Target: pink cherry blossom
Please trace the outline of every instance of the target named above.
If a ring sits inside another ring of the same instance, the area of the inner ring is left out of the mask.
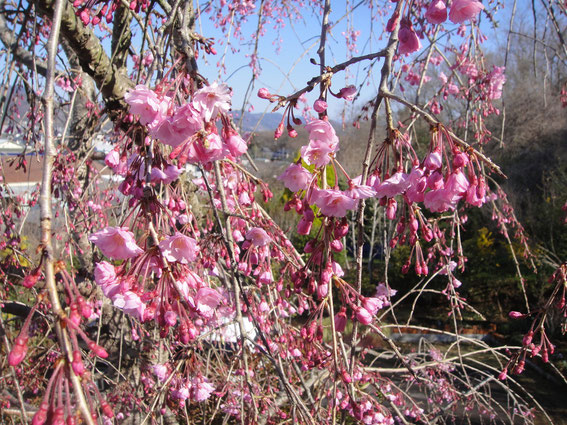
[[[239,157],[246,152],[248,147],[245,141],[239,134],[235,132],[231,132],[229,136],[224,140],[225,144],[232,156]]]
[[[102,252],[107,257],[115,259],[127,259],[135,257],[143,253],[143,249],[136,244],[133,233],[129,231],[127,227],[108,227],[89,236],[89,241],[93,242]]]
[[[218,291],[214,289],[205,287],[199,289],[194,299],[196,311],[203,317],[207,319],[213,318],[214,311],[222,300],[222,298]]]
[[[373,317],[371,313],[363,307],[357,307],[355,311],[356,319],[361,323],[367,325],[371,323],[373,319]]]
[[[160,242],[159,247],[164,258],[170,262],[178,262],[182,264],[187,264],[194,261],[197,257],[198,250],[197,242],[192,238],[177,232],[175,235],[166,237],[167,238]]]
[[[414,167],[411,172],[409,176],[409,185],[406,194],[407,197],[410,202],[423,202],[424,196],[425,191],[427,187],[427,179],[424,175],[424,170],[418,167]]]
[[[364,297],[363,301],[362,302],[362,306],[372,315],[376,315],[378,311],[384,307],[384,303],[382,299],[381,298],[369,297]]]
[[[478,1],[474,0],[454,0],[451,5],[449,15],[449,19],[454,23],[461,23],[472,18],[476,17],[479,13],[484,7],[482,3]]]
[[[152,135],[169,146],[176,147],[188,140],[197,132],[203,128],[203,121],[200,116],[199,112],[195,110],[191,104],[185,104],[175,110],[174,115],[163,120],[159,123],[152,132]]]
[[[505,67],[498,67],[494,66],[492,71],[488,76],[489,81],[488,86],[488,98],[493,100],[501,98],[503,86],[506,81],[506,77],[504,74]]]
[[[426,158],[424,162],[424,167],[430,171],[434,171],[440,168],[442,164],[442,158],[441,153],[439,150],[435,150],[431,152],[430,152]]]
[[[206,121],[210,121],[216,118],[219,113],[225,113],[229,111],[231,107],[231,89],[224,83],[219,85],[216,81],[210,85],[204,87],[196,92],[193,98],[193,105],[196,110],[200,112],[202,118]]]
[[[140,320],[143,320],[145,308],[145,305],[137,294],[131,291],[127,291],[123,294],[116,294],[112,299],[114,306],[122,310],[126,313],[135,317]]]
[[[117,284],[117,278],[114,266],[106,261],[103,261],[96,264],[94,272],[95,281],[99,286],[104,287],[108,285],[112,285]]]
[[[191,382],[191,398],[196,401],[200,402],[204,401],[209,398],[211,394],[215,389],[212,385],[207,382],[204,378],[200,377],[198,378],[194,378]]]
[[[261,247],[267,245],[271,240],[267,233],[263,228],[255,227],[249,230],[248,230],[245,236],[247,240],[249,240],[253,245],[257,247]]]
[[[124,99],[130,106],[130,112],[139,116],[140,124],[147,125],[152,128],[158,124],[166,117],[171,101],[170,97],[165,97],[160,99],[156,93],[143,85],[137,85],[135,89],[131,90],[124,95]]]
[[[433,0],[430,4],[426,12],[425,17],[431,24],[440,24],[446,21],[447,17],[447,10],[446,5],[443,0]]]
[[[152,168],[151,174],[150,178],[152,183],[161,183],[168,184],[176,180],[182,172],[181,169],[173,165],[168,165],[164,171],[158,168]]]
[[[386,197],[390,198],[400,194],[406,191],[410,183],[408,174],[399,171],[378,185],[374,187],[376,191],[376,197],[380,198],[382,197]]]
[[[301,156],[304,161],[309,165],[315,165],[317,168],[325,166],[329,163],[331,159],[330,154],[334,153],[335,149],[327,143],[320,140],[312,141],[306,146],[303,146],[300,151]]]
[[[356,87],[354,85],[350,85],[340,89],[340,90],[336,97],[344,99],[348,101],[352,101],[356,95],[357,91]]]
[[[218,135],[214,133],[210,133],[204,139],[200,137],[189,145],[188,154],[187,159],[188,157],[189,162],[206,164],[224,158],[226,153],[223,146],[222,141]]]
[[[304,126],[309,133],[309,137],[310,141],[320,141],[326,144],[335,152],[338,148],[339,140],[334,129],[330,123],[326,120],[315,119],[311,121]]]
[[[376,196],[376,192],[373,187],[366,185],[360,185],[361,176],[359,176],[349,182],[349,188],[344,193],[348,196],[354,199],[365,199]]]
[[[403,19],[400,25],[400,28],[398,34],[399,41],[398,52],[400,55],[413,53],[421,48],[421,44],[410,22],[405,19]]]
[[[314,103],[314,107],[313,105],[314,110],[318,113],[322,113],[326,111],[328,106],[326,102],[322,99],[317,99]]]
[[[307,189],[309,184],[313,177],[311,173],[307,170],[300,164],[293,163],[285,170],[283,174],[277,178],[284,183],[285,187],[294,192]]]
[[[357,204],[357,201],[344,194],[343,192],[333,189],[315,189],[312,195],[311,201],[321,209],[321,213],[327,216],[334,217],[345,217],[347,210],[351,210],[355,208]]]
[[[157,364],[153,366],[152,365],[152,370],[154,374],[155,374],[159,381],[163,382],[167,379],[168,373],[168,369],[166,365],[164,364]]]

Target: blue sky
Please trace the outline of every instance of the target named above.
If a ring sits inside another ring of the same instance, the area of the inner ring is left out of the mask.
[[[271,24],[267,26],[268,32],[259,40],[259,60],[262,71],[255,85],[254,94],[250,100],[256,112],[262,112],[266,109],[271,110],[267,101],[258,99],[255,94],[260,87],[266,87],[273,93],[287,95],[304,86],[309,79],[319,74],[319,67],[309,63],[310,58],[318,59],[317,51],[321,25],[321,16],[306,8],[302,13],[303,21],[287,22],[278,34]],[[389,13],[385,18],[379,16],[373,20],[370,11],[366,5],[359,6],[349,17],[345,17],[346,10],[352,8],[352,2],[332,1],[331,22],[334,26],[327,42],[327,65],[333,65],[347,60],[346,40],[343,34],[349,27],[359,32],[356,56],[365,54],[378,50],[384,46],[386,40],[381,38],[382,19],[388,19]],[[245,38],[240,42],[232,39],[232,46],[240,50],[232,54],[229,49],[224,60],[226,71],[219,74],[217,61],[222,58],[225,51],[225,45],[217,45],[218,56],[208,57],[206,64],[202,59],[199,64],[201,72],[210,80],[223,80],[232,87],[234,92],[233,109],[240,110],[247,86],[253,73],[248,64],[250,60],[246,55],[251,53],[253,44],[252,36],[257,26],[257,15],[251,15],[242,32]],[[507,8],[499,11],[496,17],[500,22],[500,29],[494,30],[485,17],[481,22],[481,27],[489,39],[484,49],[499,51],[498,46],[505,46],[506,41],[503,29],[507,27],[512,2],[508,2]],[[348,74],[342,72],[333,78],[333,89],[338,90],[344,85],[362,81],[368,61],[352,67]],[[223,39],[224,35],[214,27],[208,17],[203,17],[196,28],[205,35],[213,37],[217,40]],[[333,98],[330,102],[330,113],[339,113],[345,102]],[[368,96],[376,92],[375,86],[379,75],[379,66],[373,78],[369,79]],[[527,7],[527,0],[521,0],[518,5],[519,13]],[[318,91],[314,90],[309,97],[310,104],[316,99]],[[380,1],[380,5],[386,4],[390,9],[394,3]]]

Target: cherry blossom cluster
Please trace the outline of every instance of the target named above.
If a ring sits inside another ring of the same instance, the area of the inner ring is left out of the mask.
[[[466,21],[473,19],[484,9],[484,5],[480,2],[476,0],[456,0],[452,2],[448,13],[446,3],[442,0],[432,0],[427,7],[425,14],[425,18],[429,24],[436,25],[444,23],[448,17],[451,22],[457,24],[461,24]],[[386,25],[386,30],[392,32],[399,22],[398,39],[399,37],[398,54],[403,55],[412,53],[421,49],[421,43],[410,16],[410,9],[406,6],[407,14],[395,12]]]

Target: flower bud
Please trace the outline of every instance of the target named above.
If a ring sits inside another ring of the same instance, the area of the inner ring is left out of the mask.
[[[346,312],[346,308],[342,307],[340,311],[334,317],[335,326],[335,330],[338,332],[343,332],[346,326],[347,320]]]
[[[39,409],[35,414],[33,417],[32,421],[32,425],[43,425],[46,423],[47,419],[49,406],[48,402],[44,401],[42,401],[42,402]]]
[[[16,366],[20,364],[26,356],[28,347],[27,346],[27,337],[25,340],[18,337],[8,356],[8,363],[12,366]]]
[[[356,319],[361,323],[365,325],[367,325],[371,323],[373,319],[373,317],[368,310],[367,310],[363,307],[358,307],[356,311]]]
[[[114,416],[113,410],[107,402],[103,400],[101,403],[101,408],[104,415],[105,416],[109,418],[113,418]]]
[[[71,364],[73,370],[76,375],[81,376],[84,374],[85,370],[81,355],[79,351],[75,350],[74,352],[73,350],[73,359]]]
[[[343,246],[342,242],[338,239],[336,239],[331,242],[330,247],[333,251],[337,252],[341,252],[343,250]]]
[[[510,311],[509,314],[508,314],[511,319],[519,319],[524,317],[525,316],[521,313],[517,311]]]
[[[319,99],[315,101],[314,105],[314,109],[317,113],[321,113],[325,112],[328,106],[326,102],[322,99]]]
[[[101,358],[106,359],[108,356],[108,354],[104,348],[92,341],[89,341],[88,344],[89,349],[97,356]]]
[[[343,218],[335,227],[334,231],[334,235],[335,239],[339,239],[347,235],[349,229],[348,222],[346,218]]]
[[[257,94],[259,98],[264,99],[270,99],[271,95],[272,96],[268,90],[269,89],[264,88],[260,88]]]

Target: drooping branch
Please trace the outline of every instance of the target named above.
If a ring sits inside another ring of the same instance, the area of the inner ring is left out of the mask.
[[[45,136],[43,174],[40,198],[41,239],[44,252],[44,263],[45,283],[51,304],[53,313],[56,318],[56,328],[59,345],[68,363],[72,361],[72,351],[70,339],[66,329],[61,324],[65,315],[59,300],[59,293],[55,279],[55,257],[53,252],[52,233],[52,208],[51,187],[55,147],[53,122],[54,114],[54,87],[56,55],[63,11],[68,4],[63,0],[56,0],[53,10],[52,27],[48,43],[48,54],[46,79],[43,100],[45,111]],[[76,402],[85,422],[90,425],[95,425],[84,395],[80,379],[69,367],[70,377],[76,398]]]

